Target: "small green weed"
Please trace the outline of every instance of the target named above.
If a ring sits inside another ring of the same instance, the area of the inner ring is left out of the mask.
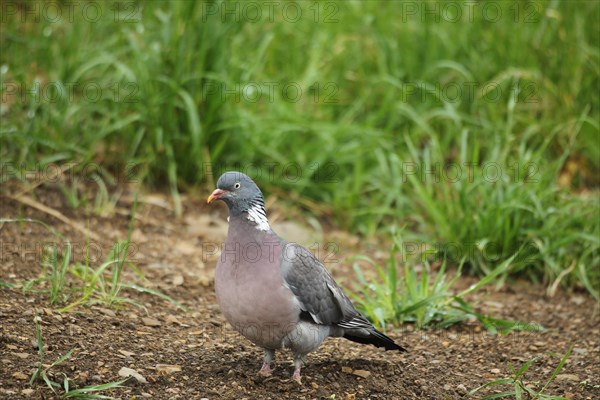
[[[506,333],[512,330],[540,330],[540,326],[495,318],[476,312],[472,306],[464,300],[465,297],[497,279],[500,275],[508,273],[516,254],[504,261],[489,274],[475,284],[457,294],[454,293],[453,287],[460,274],[464,260],[460,263],[456,275],[450,280],[446,273],[446,261],[444,260],[434,277],[427,259],[422,260],[423,269],[419,277],[415,269],[415,262],[407,260],[404,264],[403,275],[398,275],[397,255],[402,245],[401,239],[397,239],[393,246],[385,268],[366,257],[359,258],[371,264],[375,270],[378,279],[370,280],[366,278],[358,263],[353,264],[358,278],[360,295],[352,294],[361,310],[373,321],[382,328],[388,323],[401,324],[407,322],[414,323],[417,328],[444,328],[470,318],[475,318],[490,332]]]
[[[40,277],[23,282],[23,290],[47,294],[50,304],[64,306],[58,310],[64,312],[72,310],[77,307],[95,304],[101,304],[111,307],[127,303],[143,308],[144,305],[132,299],[121,295],[122,289],[130,289],[156,296],[170,302],[180,308],[186,308],[180,303],[163,293],[129,282],[123,282],[122,275],[125,266],[130,267],[138,276],[143,277],[141,271],[127,258],[131,243],[131,236],[136,209],[136,203],[134,203],[126,239],[115,243],[104,262],[96,267],[90,264],[90,242],[85,245],[86,255],[84,263],[72,262],[72,247],[70,242],[62,235],[52,228],[40,221],[29,219],[0,219],[1,222],[37,223],[43,226],[62,240],[65,244],[63,252],[59,256],[58,245],[45,245],[41,263],[42,269]]]
[[[36,363],[37,367],[30,380],[30,385],[33,385],[40,380],[44,382],[49,389],[56,395],[64,399],[68,398],[83,399],[112,399],[113,397],[99,393],[108,390],[120,388],[126,380],[112,382],[104,384],[87,386],[76,389],[70,388],[70,381],[68,377],[65,373],[59,373],[63,376],[62,383],[56,381],[53,373],[51,373],[51,369],[69,359],[72,355],[74,349],[72,349],[58,358],[49,365],[45,367],[45,354],[41,328],[39,322],[39,318],[37,315],[34,319],[36,332],[36,339],[39,357],[39,362]],[[61,394],[56,390],[62,390]]]
[[[497,386],[512,385],[512,390],[507,391],[484,396],[480,400],[488,400],[502,398],[513,398],[516,400],[529,399],[552,400],[566,400],[566,397],[549,395],[543,393],[561,371],[572,350],[572,345],[567,351],[553,372],[551,376],[541,389],[537,391],[524,383],[524,374],[528,371],[532,364],[536,362],[540,357],[535,357],[525,362],[518,370],[509,362],[509,368],[513,376],[508,378],[503,378],[489,382],[469,392],[467,396],[471,397],[476,393],[485,388]]]

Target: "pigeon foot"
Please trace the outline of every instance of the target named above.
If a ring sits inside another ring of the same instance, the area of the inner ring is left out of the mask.
[[[300,368],[296,368],[294,371],[293,376],[292,374],[292,379],[300,385],[302,385],[301,379]]]
[[[270,363],[268,363],[264,362],[259,372],[260,375],[266,377],[268,377],[272,375],[273,370],[271,367]]]

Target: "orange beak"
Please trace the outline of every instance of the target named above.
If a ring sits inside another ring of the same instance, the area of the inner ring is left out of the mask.
[[[206,203],[210,203],[222,196],[224,194],[228,192],[220,189],[215,189],[208,198]]]

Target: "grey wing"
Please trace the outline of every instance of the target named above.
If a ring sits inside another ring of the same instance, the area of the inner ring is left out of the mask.
[[[282,274],[285,282],[296,297],[303,311],[309,313],[315,323],[326,325],[336,325],[348,329],[372,328],[371,324],[358,312],[348,297],[337,284],[323,265],[310,251],[295,243],[287,243],[282,256]]]

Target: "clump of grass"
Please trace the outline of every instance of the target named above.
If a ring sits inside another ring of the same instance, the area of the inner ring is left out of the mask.
[[[577,282],[588,290],[596,299],[600,299],[600,273],[597,267],[600,262],[600,204],[595,196],[574,195],[558,188],[554,183],[574,143],[573,138],[562,155],[552,162],[542,162],[543,155],[552,142],[553,134],[547,136],[534,150],[525,144],[534,137],[527,138],[511,157],[509,148],[499,144],[489,149],[494,156],[471,156],[482,152],[481,146],[464,130],[456,160],[458,165],[465,165],[470,159],[478,165],[489,165],[504,175],[493,178],[481,173],[474,173],[472,179],[455,183],[442,180],[423,179],[418,175],[407,175],[413,199],[409,206],[410,219],[418,225],[419,235],[430,241],[445,244],[472,244],[472,251],[446,254],[452,261],[457,262],[465,255],[470,272],[483,276],[490,273],[497,263],[520,251],[510,273],[523,275],[534,281],[542,282],[550,287],[555,282],[571,287]],[[406,138],[413,163],[420,163],[420,170],[436,170],[445,161],[444,145],[433,135],[422,149],[417,149],[410,138]],[[579,125],[575,124],[573,135],[577,135]]]
[[[123,286],[122,279],[122,272],[126,263],[130,264],[127,260],[127,256],[131,240],[131,236],[133,229],[133,224],[137,207],[137,200],[133,206],[126,239],[115,243],[108,255],[107,260],[95,270],[89,264],[89,259],[87,256],[85,265],[75,265],[73,272],[75,276],[82,280],[83,285],[81,288],[81,298],[65,308],[68,309],[80,304],[84,304],[94,297],[98,298],[99,301],[112,305],[125,302],[137,303],[130,299],[118,296]],[[106,279],[107,274],[110,279]]]
[[[573,346],[571,346],[564,355],[550,377],[541,389],[537,391],[530,386],[525,384],[524,379],[526,373],[529,369],[540,357],[535,357],[525,362],[518,370],[510,362],[508,365],[513,376],[492,381],[470,391],[466,396],[471,397],[483,389],[487,388],[510,385],[513,389],[499,393],[491,394],[479,398],[482,400],[488,400],[500,398],[506,398],[510,397],[516,400],[529,399],[552,400],[566,400],[566,397],[550,395],[543,393],[560,372],[564,366],[572,350]]]
[[[353,266],[358,278],[359,294],[353,294],[360,310],[377,325],[383,328],[388,324],[414,323],[417,329],[444,328],[468,319],[476,319],[490,332],[507,333],[514,330],[538,330],[543,329],[538,325],[501,319],[479,313],[465,300],[466,296],[495,281],[500,275],[509,273],[515,254],[499,265],[488,275],[468,288],[457,293],[453,287],[460,274],[464,262],[459,263],[458,270],[453,278],[449,279],[446,270],[446,260],[442,262],[440,269],[434,274],[427,259],[422,260],[423,269],[419,276],[415,270],[415,260],[407,260],[403,267],[403,274],[398,274],[397,254],[402,247],[402,240],[396,239],[385,267],[378,265],[369,257],[360,257],[361,260],[366,261],[373,267],[377,275],[377,279],[367,279],[357,262]]]
[[[73,163],[64,168],[63,175],[57,185],[68,205],[72,208],[86,207],[90,209],[96,214],[104,217],[114,211],[117,202],[122,192],[122,188],[117,186],[114,194],[109,194],[109,186],[115,186],[117,182],[127,182],[127,179],[133,179],[127,171],[125,176],[114,176],[99,165],[97,164],[81,164]],[[85,193],[82,193],[89,187],[96,188],[92,205]],[[69,176],[64,175],[67,170],[69,171]]]
[[[36,334],[36,341],[38,350],[39,360],[36,364],[37,368],[32,375],[29,384],[33,385],[39,381],[42,380],[51,391],[60,398],[89,399],[112,399],[113,397],[99,393],[109,390],[121,388],[127,380],[117,381],[96,385],[91,385],[76,389],[70,388],[70,381],[68,377],[65,373],[61,373],[63,377],[62,382],[57,382],[51,369],[59,365],[70,358],[74,350],[73,348],[58,358],[46,367],[45,360],[45,353],[41,327],[39,323],[39,318],[37,315],[34,319]],[[60,393],[56,390],[63,390]]]
[[[59,259],[57,246],[46,246],[44,256],[41,263],[42,267],[42,274],[46,276],[46,280],[50,286],[48,290],[50,303],[53,305],[58,302],[64,300],[66,296],[64,292],[65,286],[65,278],[69,265],[71,257],[71,244],[67,241],[65,249],[65,253],[59,262]],[[29,286],[35,282],[32,282],[26,286]]]
[[[72,262],[72,254],[70,242],[55,230],[40,221],[27,219],[14,220],[10,219],[0,219],[0,222],[28,222],[40,224],[62,239],[65,244],[63,254],[59,256],[58,245],[47,245],[44,249],[41,265],[42,269],[40,277],[23,282],[23,290],[39,292],[47,294],[50,304],[61,307],[58,311],[63,312],[72,310],[80,306],[86,306],[97,304],[113,307],[128,303],[144,309],[143,304],[135,300],[121,295],[123,289],[134,290],[156,296],[181,308],[185,308],[181,303],[161,292],[129,282],[124,282],[122,278],[125,266],[129,266],[139,277],[143,274],[127,258],[131,237],[137,201],[133,207],[126,239],[115,243],[104,262],[98,266],[91,265],[89,256],[90,246],[89,241],[86,246],[86,258],[84,263]]]

